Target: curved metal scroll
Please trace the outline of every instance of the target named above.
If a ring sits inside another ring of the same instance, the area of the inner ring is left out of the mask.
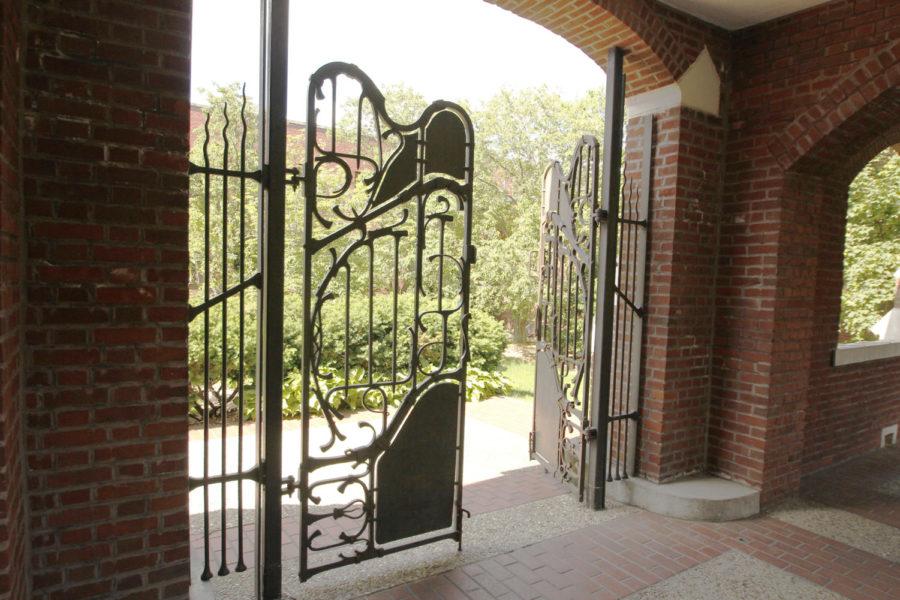
[[[303,175],[305,193],[303,282],[302,453],[298,485],[301,498],[300,577],[303,581],[318,572],[440,539],[461,540],[462,444],[466,370],[468,359],[469,276],[475,253],[470,241],[473,164],[473,129],[469,117],[459,105],[441,101],[429,105],[414,123],[405,125],[390,118],[383,95],[359,67],[333,62],[313,73],[309,87],[306,154]],[[352,118],[337,118],[344,85],[360,89]],[[314,412],[322,415],[321,426],[310,422]],[[416,476],[428,479],[428,485],[417,485]]]
[[[594,136],[583,136],[576,146],[566,174],[558,162],[552,163],[545,171],[539,264],[540,287],[536,318],[536,372],[534,426],[531,443],[531,455],[557,477],[576,486],[581,497],[584,489],[584,469],[588,408],[596,276],[596,246],[598,223],[598,185],[599,145]]]

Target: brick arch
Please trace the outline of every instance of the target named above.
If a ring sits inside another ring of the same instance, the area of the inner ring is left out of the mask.
[[[775,159],[785,171],[792,170],[842,177],[853,176],[866,162],[860,163],[857,154],[861,153],[878,138],[884,136],[886,124],[900,123],[900,39],[871,56],[822,95],[820,101],[795,118],[769,145],[769,149]]]
[[[658,4],[647,0],[485,0],[521,17],[532,21],[559,35],[580,49],[603,68],[609,48],[616,46],[624,47],[628,52],[625,59],[629,95],[645,92],[674,82],[677,77],[685,71],[702,48],[702,43],[696,48],[686,48],[675,37]]]
[[[849,184],[870,161],[887,148],[900,144],[900,114],[895,112],[892,117],[893,121],[885,121],[893,124],[856,151],[856,152],[837,173],[842,183]]]

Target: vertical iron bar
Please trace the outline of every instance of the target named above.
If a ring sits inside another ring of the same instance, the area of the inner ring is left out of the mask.
[[[628,398],[626,369],[631,356],[632,342],[630,331],[627,338],[625,332],[633,317],[633,310],[623,298],[631,299],[632,275],[634,266],[632,249],[634,232],[634,223],[622,223],[620,244],[624,249],[625,263],[624,284],[621,290],[622,298],[620,302],[623,306],[623,317],[620,325],[622,341],[622,350],[620,358],[618,387],[619,391],[620,414],[628,414]],[[616,479],[621,480],[626,475],[624,467],[624,457],[627,452],[625,441],[627,437],[628,421],[620,421],[618,434],[621,439],[620,449],[617,455],[617,474]],[[622,205],[621,211],[624,220],[634,220],[631,207],[632,199],[633,181],[623,180]],[[629,190],[626,197],[625,187]]]
[[[622,399],[623,389],[624,357],[626,340],[624,336],[624,323],[627,319],[629,308],[624,300],[627,295],[627,276],[629,266],[624,263],[629,258],[625,252],[627,224],[620,221],[618,225],[618,254],[616,280],[616,286],[618,293],[615,302],[615,318],[613,330],[614,342],[613,372],[618,375],[612,380],[612,394],[614,402],[614,415],[625,413]],[[622,425],[620,421],[616,421],[611,428],[615,433],[615,480],[621,480]],[[621,217],[627,219],[624,189],[628,182],[624,180],[619,193]],[[611,469],[607,474],[607,481],[613,481]]]
[[[610,391],[614,283],[617,236],[618,203],[624,119],[625,78],[623,68],[624,50],[618,46],[610,49],[607,62],[607,83],[602,190],[602,208],[606,210],[607,220],[601,229],[599,263],[602,275],[597,282],[597,308],[595,314],[594,361],[594,379],[597,383],[592,392],[592,423],[599,433],[593,442],[595,446],[591,454],[590,479],[587,489],[589,502],[594,509],[605,508],[606,477],[604,471],[607,453]]]
[[[311,375],[312,332],[310,330],[311,321],[313,213],[315,208],[317,193],[317,180],[314,162],[316,147],[316,95],[312,84],[307,91],[307,126],[304,168],[307,178],[304,182],[303,238],[302,307],[303,328],[302,351],[301,454],[301,461],[298,482],[300,498],[300,539],[299,576],[301,583],[307,579],[308,555],[308,520],[309,514],[307,493],[309,476],[307,467],[309,456],[309,434]]]
[[[631,385],[631,374],[635,342],[634,333],[634,323],[637,316],[634,309],[629,307],[626,320],[628,331],[628,353],[622,367],[624,386],[623,400],[625,413],[630,412]],[[637,301],[633,292],[635,285],[634,278],[636,274],[637,245],[636,241],[638,225],[631,223],[628,228],[628,271],[626,281],[626,292],[633,303]],[[624,456],[619,458],[622,463],[622,479],[628,479],[627,457],[629,453],[628,448],[628,431],[631,425],[626,419],[623,423],[624,431],[624,440],[623,444]],[[629,193],[627,218],[632,221],[638,221],[639,216],[634,208],[633,194]]]
[[[204,126],[204,139],[203,152],[205,172],[204,177],[204,303],[207,308],[203,312],[204,320],[203,414],[204,435],[203,465],[204,541],[204,569],[200,579],[206,581],[212,578],[209,557],[209,486],[208,482],[209,474],[209,326],[210,270],[210,182],[208,145],[209,147],[209,126],[210,114],[207,113]]]
[[[258,503],[257,533],[260,565],[257,581],[258,591],[265,600],[281,598],[281,417],[283,369],[284,222],[285,206],[287,77],[289,0],[265,0],[261,5],[261,38],[262,42],[261,93],[263,107],[260,130],[264,174],[260,206],[263,235],[260,236],[263,280],[263,296],[258,345],[261,349],[261,358],[257,368],[262,375],[262,398],[257,398],[257,425],[260,463],[263,467],[262,503]]]
[[[221,463],[221,473],[223,477],[227,472],[227,417],[226,413],[227,395],[227,342],[228,334],[227,311],[228,298],[223,298],[221,312],[222,328],[221,351],[221,384],[220,407],[221,431],[220,451]],[[228,133],[229,123],[227,101],[223,108],[224,126],[222,132],[223,143],[222,210],[222,223],[221,227],[222,235],[221,257],[222,261],[221,270],[222,294],[228,289],[227,265],[228,257],[228,166]],[[221,509],[221,530],[220,534],[221,544],[221,559],[218,575],[223,576],[229,573],[227,565],[227,524],[226,520],[227,506],[227,482],[222,482],[220,487]]]
[[[399,279],[399,251],[400,237],[395,235],[394,240],[393,291],[392,306],[392,345],[391,382],[392,402],[396,393],[397,371],[398,309]],[[382,417],[382,433],[387,427],[388,403],[385,401]]]
[[[598,242],[596,234],[597,220],[594,216],[598,207],[597,199],[598,195],[597,183],[599,175],[598,147],[595,140],[590,147],[590,157],[591,177],[589,223],[590,264],[586,266],[588,273],[585,286],[587,291],[587,295],[584,308],[583,357],[585,367],[582,415],[583,421],[592,418],[591,386],[593,382],[592,364],[592,322],[594,317],[593,312],[595,305],[594,279],[596,275],[596,259]],[[587,457],[588,440],[583,435],[580,457],[579,482],[578,486],[579,502],[585,501],[586,473],[588,468]]]
[[[636,345],[636,352],[630,377],[632,390],[629,394],[629,412],[639,411],[640,379],[640,362],[642,354],[642,345],[644,322],[646,313],[645,302],[645,280],[648,230],[650,219],[650,201],[652,181],[653,143],[653,115],[645,115],[642,119],[643,138],[642,143],[642,156],[640,192],[636,207],[636,220],[642,221],[636,236],[634,291],[632,301],[641,311],[637,315],[636,333],[633,333],[633,346]],[[634,432],[631,443],[633,447],[629,453],[626,443],[627,458],[625,467],[626,475],[635,473],[639,420],[634,420]]]
[[[475,248],[472,244],[472,231],[474,160],[474,144],[473,133],[470,125],[467,143],[467,159],[468,168],[466,173],[465,196],[463,206],[464,215],[463,234],[463,266],[461,275],[462,313],[460,328],[460,350],[462,375],[459,389],[460,397],[457,426],[458,436],[458,446],[456,480],[456,530],[458,549],[462,551],[463,484],[466,396],[467,367],[470,359],[469,354],[468,331],[470,312],[470,280],[471,268],[476,259]],[[462,351],[465,342],[465,352]]]
[[[368,365],[368,374],[367,381],[369,386],[372,386],[375,367],[373,363],[373,342],[374,314],[374,263],[375,243],[373,242],[369,244],[368,285],[368,306],[369,310],[368,321],[367,357]]]
[[[237,525],[238,531],[238,554],[236,572],[242,572],[246,570],[244,559],[243,512],[243,441],[245,366],[244,356],[245,348],[245,289],[241,288],[239,295],[239,332],[238,365],[238,463],[237,468],[239,476],[237,483],[238,505]],[[239,282],[244,283],[246,275],[246,151],[247,131],[246,108],[247,101],[246,92],[246,83],[242,89],[241,121],[242,125],[240,159],[239,202],[240,206],[239,237],[240,252],[239,261]]]

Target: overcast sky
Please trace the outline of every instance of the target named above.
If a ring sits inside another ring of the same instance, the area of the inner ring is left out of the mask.
[[[487,99],[501,87],[517,89],[546,84],[566,97],[574,97],[604,82],[603,71],[582,52],[558,36],[537,25],[480,0],[292,0],[290,9],[289,118],[300,120],[305,116],[305,98],[309,75],[322,64],[337,60],[356,63],[380,86],[401,82],[421,92],[427,99],[468,100],[475,102]],[[256,97],[259,65],[259,0],[194,0],[192,72],[193,101],[202,103],[204,96],[197,91],[212,84],[243,81]]]

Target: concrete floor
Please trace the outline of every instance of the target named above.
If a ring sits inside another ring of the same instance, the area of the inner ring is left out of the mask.
[[[296,506],[285,506],[284,583],[285,598],[317,600],[364,597],[375,600],[482,599],[679,598],[801,599],[806,598],[896,598],[900,589],[900,449],[879,451],[804,480],[801,495],[771,509],[766,515],[733,523],[691,523],[615,505],[603,512],[590,512],[579,506],[563,486],[543,475],[541,468],[529,462],[525,451],[530,423],[530,404],[521,400],[497,399],[468,407],[465,504],[475,510],[465,525],[463,551],[451,542],[442,542],[320,574],[301,585],[297,578]],[[253,598],[253,568],[245,572],[194,583],[191,598]],[[226,519],[229,561],[235,557],[236,514],[230,511]],[[193,566],[198,574],[202,535],[200,515],[195,515]],[[248,565],[252,565],[252,525],[245,524]],[[218,568],[217,546],[212,553],[214,571]],[[252,510],[243,514],[252,522]]]

